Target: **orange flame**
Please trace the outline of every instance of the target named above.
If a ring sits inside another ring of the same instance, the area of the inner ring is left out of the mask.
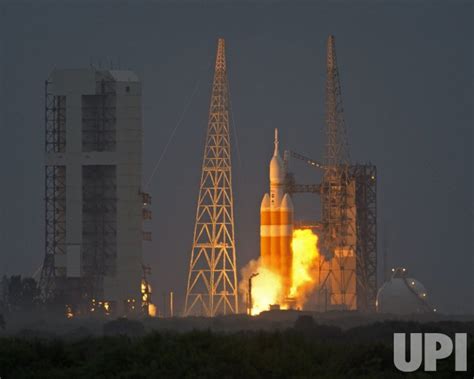
[[[316,283],[317,267],[320,255],[317,245],[318,240],[318,236],[309,229],[294,229],[291,246],[292,248],[292,285],[290,291],[290,296],[296,298],[297,306],[302,307],[306,303],[307,298],[313,289]]]
[[[252,315],[260,314],[263,311],[268,310],[270,305],[278,303],[281,296],[282,288],[282,278],[262,265],[260,259],[250,261],[242,270],[242,275],[243,279],[240,283],[241,294],[242,292],[247,302],[248,290],[248,278],[254,273],[258,273],[258,276],[252,277]]]
[[[148,306],[148,312],[150,317],[156,317],[156,306],[152,303],[151,302]]]
[[[152,290],[151,286],[147,281],[147,280],[143,278],[141,282],[142,307],[146,306],[145,310],[146,309],[149,317],[156,317],[156,306],[151,302],[151,298]]]
[[[244,295],[246,302],[248,299],[248,278],[254,273],[259,273],[252,280],[252,315],[256,315],[268,309],[271,304],[279,304],[281,309],[287,309],[289,305],[284,303],[287,297],[295,299],[297,307],[302,308],[313,290],[318,283],[317,276],[318,267],[320,259],[320,254],[317,246],[318,236],[309,229],[295,229],[293,233],[292,241],[291,245],[292,249],[292,274],[291,287],[289,293],[283,293],[284,285],[284,278],[276,273],[264,267],[261,262],[261,259],[250,261],[242,270],[242,280],[240,284],[241,291]]]

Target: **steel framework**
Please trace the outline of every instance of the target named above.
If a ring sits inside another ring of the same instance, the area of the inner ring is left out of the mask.
[[[82,165],[82,218],[82,241],[81,264],[83,288],[86,297],[102,299],[103,295],[103,276],[108,275],[113,276],[116,269],[117,241],[117,224],[116,165]],[[116,145],[116,93],[114,81],[106,72],[97,71],[98,77],[96,83],[96,95],[82,95],[82,150],[86,152],[93,151],[115,151]]]
[[[229,92],[226,68],[225,51],[225,44],[222,38],[218,42],[207,133],[203,162],[192,249],[189,268],[184,315],[197,314],[212,317],[218,314],[233,314],[238,313],[238,296],[234,226],[233,200],[231,166],[231,149],[229,123]]]
[[[349,170],[350,158],[343,112],[341,89],[335,49],[335,40],[333,36],[329,36],[327,44],[326,116],[326,130],[327,140],[323,180],[321,188],[322,218],[324,229],[322,241],[322,250],[332,258],[333,275],[339,304],[354,309],[355,296],[355,287],[352,291],[350,287],[356,273],[350,262],[355,251],[355,219],[353,203],[354,197]]]
[[[95,151],[115,151],[116,141],[116,94],[113,81],[104,74],[98,72],[102,77],[96,82],[97,91],[97,95],[82,95],[82,151],[86,152]]]
[[[363,311],[374,311],[377,291],[377,177],[376,166],[368,164],[357,164],[349,167],[349,177],[355,188],[355,210],[356,246],[356,264],[355,268],[356,278],[356,295],[357,309]],[[313,190],[314,187],[320,189],[321,185],[306,185],[296,184],[293,173],[288,171],[285,186],[287,192],[297,193],[308,192],[320,195],[320,191]],[[318,235],[322,235],[324,230],[324,223],[313,220],[295,221],[295,228],[312,229],[317,231]],[[330,274],[330,270],[325,268],[319,275],[323,279],[320,292],[323,296],[327,296],[328,288],[323,288]],[[302,160],[312,167],[322,169],[322,164],[313,164],[313,160],[291,151],[291,157]]]
[[[284,162],[286,174],[285,181],[285,188],[284,192],[292,194],[299,193],[306,193],[321,194],[321,184],[300,184],[296,182],[294,175],[289,169],[289,164],[290,158],[294,158],[302,161],[314,168],[320,169],[324,167],[320,163],[302,155],[298,153],[288,150],[284,150]]]
[[[66,255],[66,167],[58,165],[47,165],[45,168],[45,255],[39,283],[42,297],[45,301],[50,301],[54,298],[55,284],[55,277],[63,273],[56,272],[55,265],[55,255]],[[60,153],[65,152],[66,144],[66,132],[65,128],[66,118],[66,96],[56,96],[49,92],[49,87],[50,83],[46,80],[45,85],[45,153]]]
[[[289,150],[285,151],[285,164],[289,165],[289,159],[293,158],[303,161],[311,167],[323,170],[324,175],[322,184],[305,185],[296,183],[293,172],[288,171],[285,183],[285,192],[296,193],[312,193],[320,195],[323,205],[323,213],[322,222],[304,221],[294,224],[299,227],[318,230],[322,238],[320,248],[331,258],[335,258],[333,264],[319,273],[322,280],[320,293],[337,301],[339,305],[364,311],[374,311],[377,288],[377,244],[376,167],[372,165],[349,165],[349,157],[347,139],[345,134],[339,83],[334,50],[334,39],[330,37],[328,45],[327,121],[327,129],[328,143],[326,147],[326,163],[322,164],[310,158]],[[355,264],[345,264],[354,257],[349,254],[335,254],[337,250],[349,252],[355,250]]]
[[[102,299],[103,295],[103,285],[102,280],[105,275],[114,276],[116,267],[117,242],[116,175],[116,165],[88,165],[82,167],[83,198],[82,207],[82,260],[81,264],[84,287],[90,297]]]
[[[372,165],[355,165],[351,167],[351,177],[355,180],[356,202],[356,227],[357,241],[356,250],[357,302],[357,309],[364,311],[375,311],[375,306],[377,291],[377,185],[377,176],[376,167]]]
[[[67,277],[66,268],[57,266],[55,262],[58,257],[64,263],[66,254],[66,165],[45,165],[45,255],[40,280],[41,294],[46,301],[66,301],[80,302],[87,301],[95,297],[101,298],[103,275],[111,273],[115,270],[116,246],[116,177],[115,166],[99,165],[83,165],[82,170],[82,187],[83,241],[81,255],[81,278]],[[98,70],[98,78],[96,82],[97,95],[82,95],[82,151],[114,151],[116,143],[116,99],[113,79]],[[66,153],[66,96],[55,96],[47,89],[51,83],[45,82],[45,153]]]
[[[321,279],[319,293],[323,295],[327,304],[329,300],[344,309],[358,309],[364,311],[374,311],[377,288],[377,246],[376,167],[372,165],[351,165],[343,113],[340,82],[336,58],[334,37],[330,35],[327,46],[326,118],[326,132],[327,138],[325,164],[287,149],[284,154],[284,162],[288,169],[290,158],[301,160],[311,167],[323,170],[323,179],[321,184],[297,184],[293,173],[287,169],[285,183],[285,193],[313,193],[321,196],[322,208],[322,221],[302,221],[295,223],[296,227],[317,230],[320,237],[319,248],[330,261],[329,265],[322,266],[319,275]]]

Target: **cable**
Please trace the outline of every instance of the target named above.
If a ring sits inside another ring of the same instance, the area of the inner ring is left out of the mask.
[[[234,133],[234,137],[236,142],[237,156],[239,164],[239,168],[242,168],[242,166],[240,150],[236,125],[233,112],[232,99],[231,93],[230,90],[229,81],[228,79],[227,83],[229,99],[230,111],[232,127]]]
[[[197,92],[203,75],[201,74],[198,78],[194,87],[193,91],[189,100],[185,105],[181,114],[162,152],[157,162],[154,167],[150,176],[146,183],[145,188],[149,188],[150,185],[153,178],[156,173],[158,168],[166,153],[168,148],[171,143],[176,132],[178,128],[182,122],[191,104],[194,97]],[[209,67],[212,57],[206,67],[206,69]]]
[[[36,281],[36,279],[39,275],[43,267],[43,264],[41,264],[32,275],[32,276]]]

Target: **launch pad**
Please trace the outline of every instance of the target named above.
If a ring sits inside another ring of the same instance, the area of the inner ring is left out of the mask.
[[[377,291],[377,204],[377,181],[376,166],[369,164],[351,164],[343,114],[341,91],[335,51],[335,41],[333,36],[329,36],[327,46],[326,117],[326,134],[327,138],[324,164],[292,151],[286,150],[282,160],[279,154],[278,134],[275,130],[275,150],[270,163],[270,196],[265,193],[261,205],[261,264],[280,278],[281,288],[278,302],[281,308],[288,309],[301,307],[302,300],[288,301],[297,292],[297,276],[307,276],[306,281],[311,287],[311,307],[320,310],[351,310],[374,311]],[[306,262],[306,272],[298,273],[293,266],[300,259],[293,245],[295,238],[293,230],[308,229],[316,233],[317,253],[310,262]],[[294,221],[293,196],[300,193],[310,193],[318,195],[321,201],[322,214],[319,220]],[[289,162],[291,158],[303,161],[311,167],[321,171],[322,175],[321,183],[313,184],[298,184],[289,168]]]
[[[81,70],[77,71],[56,71],[46,86],[46,175],[45,179],[46,233],[45,254],[40,283],[43,297],[61,303],[70,314],[93,312],[129,314],[139,308],[151,316],[151,288],[142,282],[142,241],[151,239],[149,232],[142,232],[145,221],[151,219],[149,195],[141,190],[141,122],[134,123],[130,139],[116,140],[115,134],[125,130],[128,122],[119,122],[120,106],[125,108],[124,119],[140,120],[141,84],[133,73],[126,71]],[[286,149],[281,157],[277,130],[275,131],[274,152],[270,162],[269,191],[263,197],[261,205],[260,245],[261,267],[276,277],[268,290],[279,294],[264,305],[288,309],[302,309],[306,303],[319,310],[337,309],[375,311],[377,284],[376,166],[352,164],[345,128],[334,37],[329,35],[327,43],[326,118],[325,158],[320,162]],[[224,40],[219,38],[217,49],[192,248],[190,255],[184,314],[213,316],[238,313],[237,255],[234,231],[234,205],[232,183],[230,116],[230,98]],[[295,220],[292,196],[309,192],[320,197],[322,213],[317,220]],[[323,174],[319,184],[299,184],[288,167],[291,159],[301,160]],[[307,244],[298,258],[294,245],[296,232],[308,230],[312,232],[304,237]],[[82,110],[74,117],[64,118],[69,108]],[[78,78],[87,79],[88,88],[77,86]],[[81,155],[66,149],[66,142],[80,150]],[[67,91],[73,91],[75,95],[66,102]],[[252,299],[249,295],[249,313],[252,313]],[[267,276],[262,274],[256,279],[257,283]],[[109,156],[117,157],[112,165]],[[298,265],[305,266],[301,275]]]

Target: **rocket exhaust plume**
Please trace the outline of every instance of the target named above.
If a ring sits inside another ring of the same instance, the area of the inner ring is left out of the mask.
[[[309,229],[298,229],[294,231],[291,245],[292,249],[292,285],[290,291],[290,296],[296,298],[297,306],[302,307],[311,293],[315,286],[320,281],[318,280],[320,261],[321,257],[317,248],[318,236]]]
[[[260,274],[252,279],[252,309],[251,314],[256,315],[265,310],[269,310],[270,305],[279,303],[281,310],[290,308],[286,302],[289,297],[294,299],[297,308],[302,308],[319,283],[319,269],[323,259],[324,259],[317,248],[318,236],[309,229],[295,229],[293,233],[291,241],[291,249],[292,253],[290,257],[292,270],[290,285],[287,286],[288,277],[278,272],[273,271],[265,265],[262,256],[257,260],[250,261],[241,271],[242,280],[239,287],[242,295],[247,301],[248,291],[248,278],[254,273]]]
[[[248,279],[253,273],[258,272],[259,275],[254,277],[252,280],[252,307],[251,314],[256,315],[268,309],[271,304],[276,304],[280,298],[282,293],[282,284],[281,277],[276,274],[272,271],[264,266],[262,262],[262,258],[250,261],[241,271],[242,280],[239,286],[242,294],[247,301],[248,289]]]

